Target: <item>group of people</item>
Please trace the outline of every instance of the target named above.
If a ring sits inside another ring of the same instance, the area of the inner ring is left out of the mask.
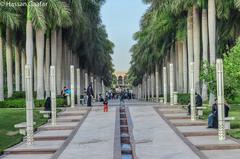
[[[87,106],[92,106],[92,97],[94,96],[92,84],[91,82],[88,87],[86,88],[88,89],[84,89],[84,92],[86,95],[84,100],[88,101],[87,102]],[[67,96],[71,95],[71,89],[70,89],[65,86],[61,93],[63,97],[67,97]]]
[[[213,105],[212,106],[212,110],[208,117],[208,127],[206,128],[218,128],[218,102],[216,98],[215,101]],[[195,101],[196,107],[202,107],[202,97],[197,93],[195,93]],[[225,117],[228,117],[229,116],[229,112],[230,108],[226,103],[225,101],[224,108]],[[191,113],[191,105],[189,102],[188,109],[188,115],[192,114]]]

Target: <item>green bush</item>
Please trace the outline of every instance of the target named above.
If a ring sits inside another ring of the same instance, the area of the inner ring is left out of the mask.
[[[0,108],[24,108],[26,107],[26,103],[25,99],[21,98],[22,99],[7,99],[4,101],[0,101]],[[34,104],[36,108],[39,107],[44,107],[45,101],[46,100],[34,100]],[[57,98],[57,101],[56,102],[58,107],[66,106],[65,105],[65,100],[62,98]]]
[[[13,94],[11,98],[17,99],[21,98],[25,98],[25,92],[23,91],[16,91],[14,92],[13,93]]]
[[[178,96],[178,103],[182,105],[187,105],[189,103],[190,99],[190,94],[184,93],[179,93]]]

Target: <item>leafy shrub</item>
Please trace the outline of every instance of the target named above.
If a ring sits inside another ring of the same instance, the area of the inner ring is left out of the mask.
[[[25,99],[21,98],[22,99],[7,99],[4,101],[0,101],[0,108],[24,108],[26,107],[26,103]],[[44,107],[45,101],[46,100],[34,100],[34,104],[36,108],[39,107]],[[56,103],[58,107],[63,106],[65,106],[65,100],[62,98],[57,98],[57,99]]]
[[[21,98],[25,98],[25,92],[23,91],[16,91],[14,92],[13,93],[13,94],[11,98],[17,99]]]
[[[189,103],[190,99],[190,94],[184,93],[178,93],[178,103],[182,105],[187,105]]]

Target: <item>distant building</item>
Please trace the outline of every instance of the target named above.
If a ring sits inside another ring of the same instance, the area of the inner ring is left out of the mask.
[[[113,74],[115,75],[117,79],[116,88],[121,87],[127,87],[129,85],[127,81],[127,71],[117,71]]]

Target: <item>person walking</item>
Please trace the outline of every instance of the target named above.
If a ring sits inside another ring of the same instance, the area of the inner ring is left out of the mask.
[[[92,106],[91,101],[92,103],[92,96],[94,96],[93,92],[92,83],[90,83],[87,89],[87,94],[88,98],[87,101],[87,106]]]

